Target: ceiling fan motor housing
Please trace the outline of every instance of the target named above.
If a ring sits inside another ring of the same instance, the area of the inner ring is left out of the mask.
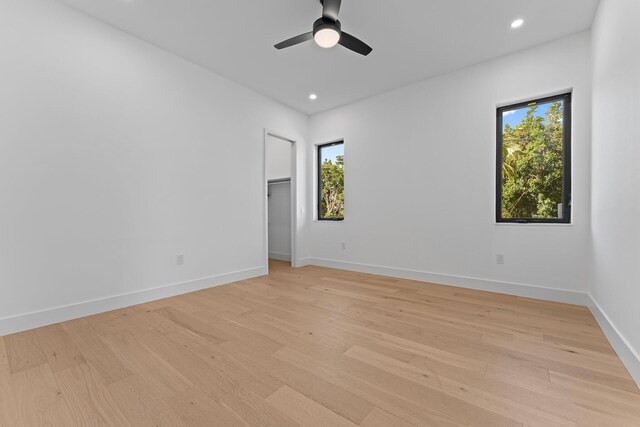
[[[341,34],[341,24],[339,20],[334,21],[325,17],[321,17],[313,23],[313,35],[315,36],[318,31],[325,29],[331,29],[335,30],[339,34]]]

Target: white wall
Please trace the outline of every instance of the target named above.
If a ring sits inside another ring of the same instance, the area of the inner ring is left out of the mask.
[[[48,0],[5,0],[0,3],[0,213],[0,334],[64,318],[72,313],[78,315],[189,289],[188,282],[199,287],[264,271],[265,249],[263,143],[264,127],[304,142],[308,132],[308,117],[55,2]],[[21,314],[99,299],[89,305],[20,317]],[[301,189],[297,199],[305,205],[306,172],[302,160],[298,171]],[[142,293],[136,292],[184,282],[188,284]],[[176,267],[176,254],[185,254],[185,265]],[[299,159],[306,159],[303,142],[298,151]],[[306,227],[303,216],[297,220],[302,231]],[[101,299],[128,294],[110,301]]]
[[[266,135],[266,162],[267,180],[273,180],[291,178],[291,169],[292,143],[288,141],[270,135]]]
[[[580,292],[586,291],[587,276],[584,261],[587,254],[590,217],[590,120],[591,110],[590,33],[584,32],[555,42],[438,77],[312,117],[311,124],[311,143],[316,144],[345,138],[345,222],[311,222],[311,262],[366,270],[371,268],[355,264],[390,267],[395,270],[373,270],[384,272],[408,270],[438,274],[417,276],[448,283],[502,289],[499,283],[531,285]],[[561,92],[573,88],[573,225],[495,225],[495,106]],[[495,255],[505,253],[505,265],[495,265]],[[310,154],[308,167],[313,170],[314,156]],[[314,193],[314,184],[309,182],[308,192]],[[341,241],[347,244],[347,250],[341,250]],[[536,292],[522,291],[535,296]]]
[[[269,185],[269,199],[268,203],[269,214],[268,218],[269,248],[269,257],[274,259],[287,260],[291,259],[291,182],[277,182]]]
[[[640,149],[640,28],[637,21],[640,16],[640,3],[636,0],[602,0],[593,29],[593,98],[592,225],[591,229],[593,250],[590,261],[591,269],[590,293],[635,354],[637,367],[636,376],[640,382]]]

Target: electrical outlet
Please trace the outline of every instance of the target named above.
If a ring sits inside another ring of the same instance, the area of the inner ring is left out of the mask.
[[[341,245],[342,250],[346,250],[347,248],[346,242],[342,242]]]
[[[503,264],[505,263],[504,254],[498,253],[496,255],[496,264]]]
[[[184,264],[184,255],[180,254],[176,256],[176,264],[179,265],[179,266]]]

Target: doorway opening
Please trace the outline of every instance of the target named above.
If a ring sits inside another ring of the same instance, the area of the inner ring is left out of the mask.
[[[266,221],[266,240],[265,248],[267,269],[275,264],[282,266],[286,264],[292,267],[296,267],[296,207],[295,142],[287,138],[265,131],[265,179],[266,201],[265,213]]]

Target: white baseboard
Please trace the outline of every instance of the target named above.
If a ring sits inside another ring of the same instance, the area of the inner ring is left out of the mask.
[[[635,381],[640,388],[640,353],[636,351],[590,294],[565,290],[436,273],[317,258],[303,258],[298,260],[298,266],[314,265],[345,270],[407,279],[526,297],[587,306],[591,311],[614,349]],[[267,274],[267,268],[263,266],[149,289],[22,314],[0,319],[0,336],[6,335],[77,318],[156,300],[261,276]]]
[[[545,300],[580,305],[588,305],[588,295],[582,292],[514,283],[504,282],[486,279],[468,277],[389,267],[317,258],[305,258],[302,265],[313,265],[365,273],[387,276],[466,288]]]
[[[310,265],[314,265],[310,262],[311,258],[300,258],[298,259],[297,260],[297,267],[302,267]]]
[[[640,388],[640,354],[629,342],[611,320],[609,316],[603,311],[601,307],[589,293],[588,295],[589,301],[587,305],[609,341],[625,366],[636,383]]]
[[[269,252],[269,258],[272,259],[284,261],[291,261],[291,254],[280,253],[276,252]]]
[[[263,266],[244,270],[157,287],[88,301],[7,317],[0,319],[0,336],[6,335],[48,325],[95,314],[187,293],[260,276],[267,274],[267,268]]]
[[[615,326],[590,294],[581,292],[490,280],[404,269],[317,258],[305,258],[298,261],[300,266],[311,265],[406,279],[500,293],[544,300],[585,306],[589,308],[614,349],[636,383],[640,388],[640,354],[630,344]]]

